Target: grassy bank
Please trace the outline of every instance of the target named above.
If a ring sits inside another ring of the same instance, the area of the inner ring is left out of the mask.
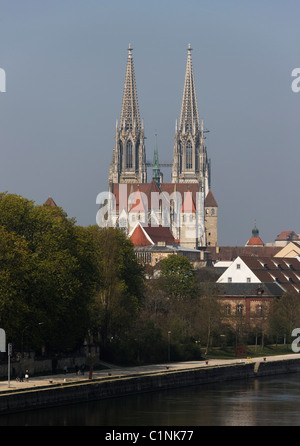
[[[218,347],[212,348],[208,351],[207,358],[214,359],[233,359],[239,357],[256,357],[265,356],[284,355],[294,353],[292,350],[290,345],[286,344],[280,344],[276,345],[269,345],[262,348],[260,346],[250,345],[246,346],[246,354],[237,355],[234,347],[226,347],[222,349]]]

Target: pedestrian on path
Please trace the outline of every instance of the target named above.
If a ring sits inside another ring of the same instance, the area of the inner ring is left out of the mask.
[[[25,375],[25,381],[28,382],[29,380],[29,374],[28,370],[26,370]]]

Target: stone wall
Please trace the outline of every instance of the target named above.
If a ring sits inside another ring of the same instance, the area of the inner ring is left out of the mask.
[[[53,368],[56,367],[57,371],[62,370],[66,366],[69,370],[74,368],[76,364],[80,366],[84,364],[88,365],[89,360],[88,356],[84,355],[78,355],[70,357],[55,358],[49,359],[36,359],[34,353],[25,353],[23,358],[16,360],[11,360],[11,376],[13,377],[18,375],[22,370],[23,374],[27,369],[30,375],[37,375],[47,373],[53,373]],[[0,378],[7,378],[8,374],[8,366],[7,362],[0,362]]]
[[[236,380],[247,380],[262,376],[267,376],[298,372],[300,371],[300,359],[293,360],[265,361],[259,363],[242,363],[234,365],[224,366],[215,366],[175,372],[173,371],[168,371],[155,374],[144,375],[140,375],[129,377],[98,379],[76,383],[66,383],[58,385],[49,385],[40,389],[10,392],[10,394],[4,393],[0,395],[0,414],[54,406],[78,403],[94,400],[98,400],[166,389],[177,388],[187,386],[201,385]]]

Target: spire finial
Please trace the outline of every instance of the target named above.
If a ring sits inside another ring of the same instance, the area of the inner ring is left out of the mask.
[[[254,237],[258,237],[259,233],[259,229],[258,231],[256,224],[256,218],[254,221],[254,227],[252,231],[252,236]]]
[[[135,126],[136,130],[140,130],[140,120],[136,87],[135,81],[134,68],[132,53],[132,47],[130,43],[128,50],[129,52],[127,62],[125,81],[122,106],[121,113],[121,120],[124,130],[133,130]]]
[[[198,109],[197,105],[196,92],[194,78],[191,53],[192,49],[190,43],[188,46],[188,55],[187,60],[185,77],[183,94],[179,127],[180,131],[184,133],[188,133],[189,132],[193,133],[194,129],[198,131],[200,126],[199,123]]]

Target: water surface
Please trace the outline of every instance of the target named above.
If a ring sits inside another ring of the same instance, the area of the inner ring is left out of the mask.
[[[297,373],[273,377],[253,379],[246,382],[238,381],[210,385],[189,387],[143,394],[73,405],[58,407],[0,416],[0,426],[126,426],[300,426],[300,374]]]

